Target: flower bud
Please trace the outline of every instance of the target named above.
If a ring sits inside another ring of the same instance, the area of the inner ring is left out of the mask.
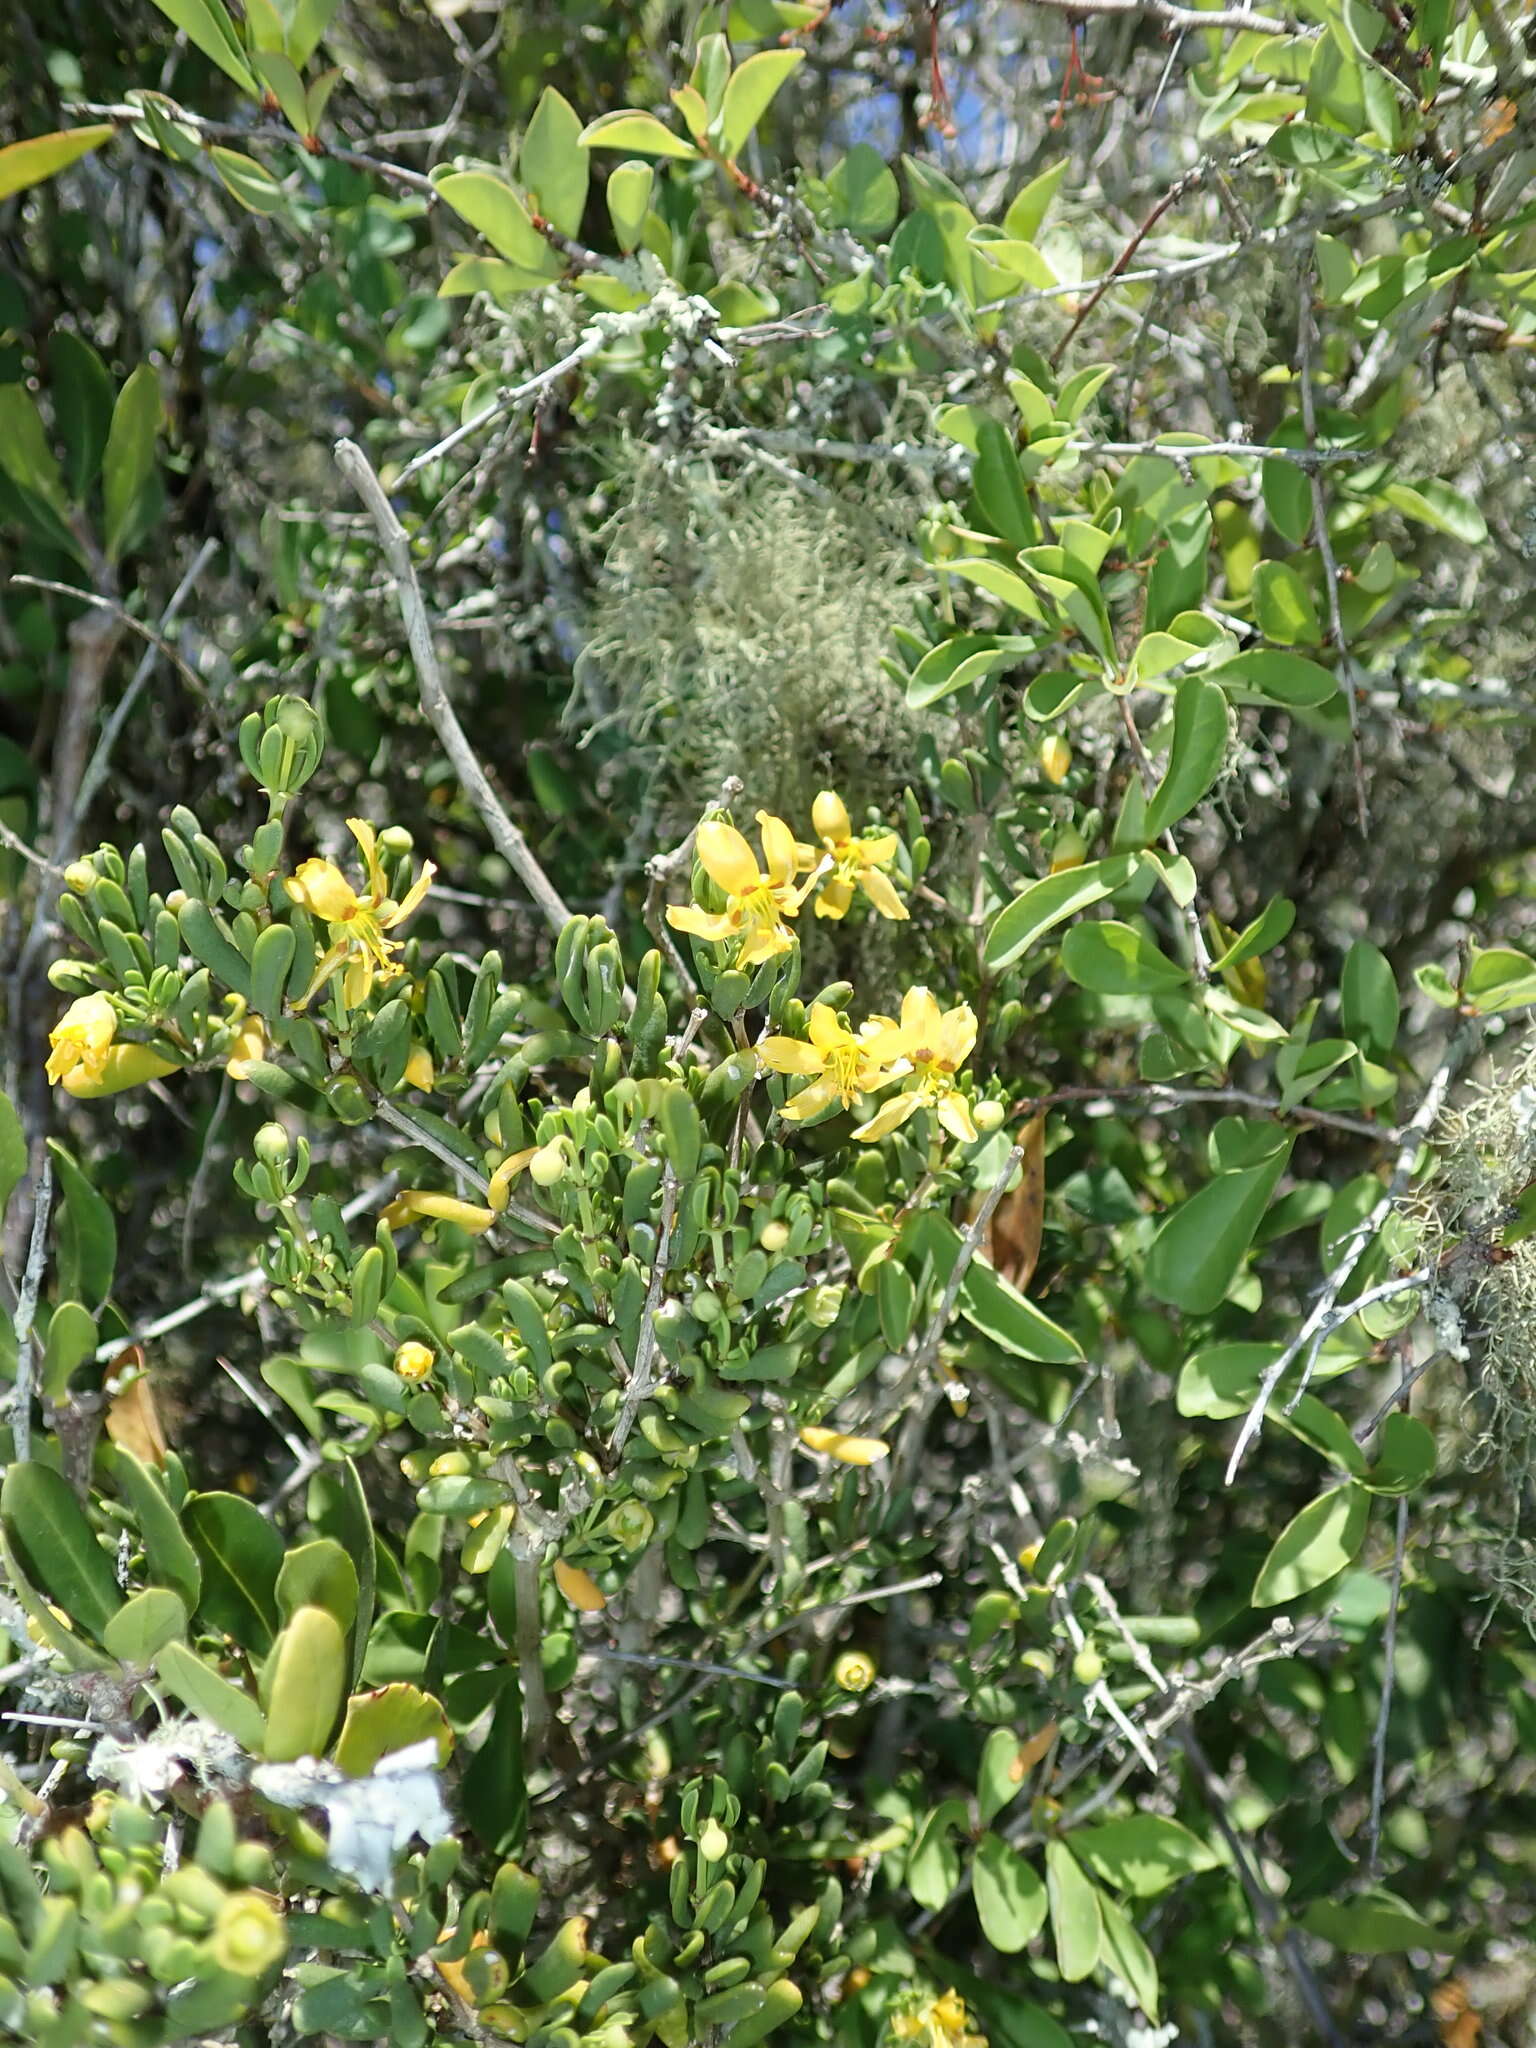
[[[414,839],[409,829],[402,826],[392,825],[380,830],[377,843],[379,850],[385,854],[395,856],[407,855],[414,850]]]
[[[1087,852],[1087,844],[1082,835],[1075,827],[1069,825],[1062,828],[1056,835],[1051,851],[1050,874],[1054,875],[1083,865]]]
[[[845,1692],[864,1693],[876,1679],[877,1668],[872,1658],[864,1652],[846,1652],[837,1658],[833,1671],[834,1682]]]
[[[278,1122],[268,1122],[259,1129],[254,1140],[253,1149],[258,1160],[270,1168],[279,1169],[287,1165],[291,1152],[291,1142],[288,1131]]]
[[[758,1243],[763,1250],[770,1254],[776,1254],[784,1250],[789,1241],[791,1233],[788,1225],[780,1219],[773,1219],[763,1225],[758,1234]]]
[[[729,1836],[716,1818],[712,1817],[705,1822],[698,1839],[700,1856],[711,1862],[721,1861],[729,1851]]]
[[[1004,1123],[1006,1112],[1003,1105],[991,1099],[983,1099],[972,1106],[972,1120],[979,1133],[987,1134],[997,1130]]]
[[[627,1552],[634,1553],[644,1548],[654,1534],[655,1518],[641,1502],[630,1500],[617,1505],[608,1518],[606,1528]]]
[[[558,1138],[540,1147],[529,1162],[528,1170],[535,1183],[543,1188],[553,1186],[563,1179],[569,1169],[564,1142]]]
[[[1043,774],[1053,784],[1059,786],[1064,782],[1071,766],[1071,750],[1065,739],[1058,735],[1051,735],[1041,742],[1038,757]]]
[[[288,1948],[284,1917],[259,1893],[247,1892],[230,1895],[219,1910],[210,1944],[214,1960],[220,1968],[247,1979],[260,1977],[280,1960]]]
[[[429,1346],[417,1340],[408,1340],[400,1345],[394,1354],[393,1367],[398,1376],[409,1383],[420,1382],[430,1376],[434,1365],[434,1354]]]
[[[1086,1645],[1073,1656],[1072,1675],[1075,1681],[1084,1686],[1092,1686],[1102,1678],[1105,1667],[1102,1657],[1092,1645]]]
[[[67,887],[78,894],[86,894],[96,882],[96,869],[90,861],[76,860],[68,864],[64,871],[64,880]]]
[[[190,899],[186,891],[178,887],[170,891],[165,898],[167,910],[173,915],[177,915]]]

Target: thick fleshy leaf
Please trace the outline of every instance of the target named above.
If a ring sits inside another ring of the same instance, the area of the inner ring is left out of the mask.
[[[1175,697],[1173,736],[1164,777],[1148,802],[1144,827],[1148,839],[1160,838],[1163,832],[1188,814],[1212,786],[1220,772],[1227,749],[1230,713],[1224,691],[1201,676],[1191,676],[1179,683]]]
[[[644,156],[698,160],[699,152],[693,144],[670,130],[654,115],[638,110],[616,110],[588,124],[579,137],[582,147],[618,149]]]
[[[1078,1982],[1090,1975],[1099,1961],[1102,1938],[1100,1895],[1063,1840],[1051,1840],[1045,1846],[1046,1880],[1053,1936],[1061,1975],[1067,1982]]]
[[[764,50],[749,57],[733,71],[725,90],[720,122],[721,148],[727,159],[735,160],[782,86],[803,61],[806,53],[802,48]]]
[[[1038,938],[1065,919],[1114,893],[1131,879],[1139,864],[1136,854],[1123,854],[1043,878],[1029,885],[997,914],[985,940],[985,963],[993,971],[1012,965]]]
[[[1137,1814],[1121,1819],[1073,1829],[1070,1840],[1074,1852],[1107,1886],[1142,1897],[1155,1896],[1184,1877],[1214,1867],[1220,1859],[1202,1840],[1178,1822],[1153,1814]]]
[[[104,542],[109,556],[117,559],[132,534],[141,502],[154,474],[156,445],[162,418],[162,397],[158,373],[152,364],[140,363],[125,383],[114,406],[102,464],[104,511]]]
[[[185,1506],[183,1522],[201,1561],[203,1575],[200,1614],[255,1655],[264,1656],[270,1648],[278,1619],[276,1583],[285,1555],[282,1537],[252,1502],[227,1492],[194,1493]]]
[[[123,1604],[110,1551],[103,1546],[65,1478],[51,1466],[34,1460],[11,1465],[0,1490],[0,1522],[30,1580],[41,1589],[74,1627],[101,1641],[105,1628]]]

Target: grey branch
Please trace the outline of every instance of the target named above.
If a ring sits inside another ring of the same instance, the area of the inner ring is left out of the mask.
[[[1243,7],[1222,8],[1207,10],[1173,4],[1173,0],[1034,0],[1038,4],[1077,16],[1100,15],[1145,15],[1173,31],[1183,33],[1210,28],[1288,36],[1306,32],[1295,23]]]
[[[51,1160],[45,1155],[40,1169],[34,1201],[28,1254],[16,1306],[13,1325],[16,1345],[16,1376],[11,1402],[14,1447],[18,1463],[31,1458],[31,1412],[36,1354],[32,1330],[45,1264],[53,1188]]]
[[[494,845],[515,871],[548,924],[558,933],[570,919],[569,911],[495,793],[448,698],[407,536],[364,451],[351,440],[341,439],[334,450],[338,466],[360,496],[379,533],[397,593],[416,672],[421,704],[456,773],[487,827]]]

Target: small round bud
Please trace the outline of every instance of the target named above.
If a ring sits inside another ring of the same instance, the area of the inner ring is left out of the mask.
[[[558,1183],[566,1175],[568,1164],[565,1148],[561,1140],[556,1139],[538,1149],[530,1160],[528,1169],[533,1182],[542,1187],[549,1187]]]
[[[844,1652],[836,1661],[833,1671],[834,1682],[844,1691],[856,1694],[866,1692],[877,1676],[877,1668],[872,1658],[865,1652]]]
[[[309,704],[302,699],[292,695],[285,695],[280,700],[272,722],[284,737],[300,744],[316,743],[320,737],[320,723],[317,715]]]
[[[723,1319],[726,1314],[725,1304],[717,1293],[707,1288],[701,1288],[691,1298],[689,1305],[694,1316],[702,1323],[709,1324]]]
[[[722,1860],[729,1850],[729,1835],[716,1819],[710,1818],[705,1822],[698,1839],[698,1845],[701,1856],[711,1862]]]
[[[409,829],[402,826],[392,825],[380,831],[377,842],[379,850],[386,855],[399,856],[408,854],[414,850],[414,839]]]
[[[92,887],[97,877],[95,867],[90,861],[77,860],[69,863],[64,872],[64,880],[67,887],[77,894],[86,894]]]
[[[1102,1678],[1105,1668],[1102,1656],[1090,1645],[1086,1645],[1073,1656],[1072,1674],[1075,1681],[1085,1686],[1096,1684]]]
[[[173,915],[177,915],[182,907],[190,900],[186,891],[180,888],[175,888],[168,893],[165,899],[167,910]]]
[[[791,1234],[789,1226],[780,1219],[772,1219],[763,1225],[758,1234],[758,1243],[763,1250],[770,1254],[776,1254],[784,1250],[788,1243]]]
[[[1065,739],[1058,735],[1051,735],[1042,741],[1039,750],[1039,761],[1043,774],[1053,784],[1058,786],[1063,783],[1070,769],[1072,757],[1070,748]]]
[[[410,1383],[421,1382],[431,1375],[434,1364],[434,1354],[429,1346],[417,1340],[409,1340],[398,1346],[393,1359],[393,1369],[400,1378]]]
[[[617,1505],[608,1518],[607,1529],[627,1552],[634,1553],[644,1548],[654,1532],[655,1518],[643,1504],[633,1499]]]
[[[291,1154],[291,1142],[288,1131],[278,1122],[268,1122],[261,1127],[256,1135],[253,1147],[255,1155],[260,1162],[274,1169],[286,1166]]]
[[[983,1099],[972,1106],[972,1120],[978,1132],[986,1134],[996,1131],[1004,1123],[1006,1112],[1003,1105],[991,1099]]]

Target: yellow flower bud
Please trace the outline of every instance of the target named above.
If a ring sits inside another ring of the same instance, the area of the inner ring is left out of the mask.
[[[1057,833],[1051,850],[1050,874],[1054,875],[1083,865],[1087,852],[1087,844],[1081,833],[1073,826],[1065,826]]]
[[[1066,740],[1058,735],[1051,735],[1043,740],[1039,749],[1039,761],[1043,774],[1053,784],[1058,786],[1064,782],[1071,765],[1071,750]]]
[[[889,1454],[889,1445],[882,1439],[847,1435],[824,1427],[808,1426],[799,1431],[800,1441],[812,1451],[829,1456],[842,1463],[858,1466],[870,1466]]]
[[[472,1234],[477,1235],[489,1230],[496,1220],[495,1212],[489,1207],[468,1203],[454,1197],[428,1190],[403,1190],[382,1211],[382,1219],[390,1230],[400,1229],[416,1218],[438,1219],[455,1224]]]
[[[565,1142],[558,1138],[536,1149],[529,1162],[528,1169],[536,1184],[546,1188],[557,1184],[566,1174],[568,1167]]]
[[[64,1076],[62,1084],[66,1093],[77,1099],[96,1099],[159,1079],[180,1070],[175,1063],[164,1059],[146,1045],[129,1043],[115,1045],[107,1051],[98,1074],[92,1077],[81,1067]]]
[[[71,1003],[49,1035],[50,1051],[46,1069],[48,1081],[59,1084],[76,1075],[87,1081],[100,1080],[117,1028],[117,1013],[108,996],[98,993],[77,998]]]
[[[85,894],[91,889],[96,879],[96,869],[90,861],[77,860],[68,864],[64,871],[63,879],[68,888],[78,894]]]
[[[291,1155],[291,1138],[283,1125],[274,1121],[265,1124],[259,1129],[253,1142],[253,1150],[257,1159],[263,1164],[273,1168],[280,1168],[286,1165]]]
[[[764,1224],[758,1234],[758,1243],[762,1249],[770,1254],[777,1254],[787,1246],[791,1233],[788,1225],[781,1220],[773,1219]]]
[[[558,1589],[571,1606],[583,1612],[597,1612],[606,1608],[606,1596],[587,1572],[558,1558],[554,1564],[553,1573]]]
[[[424,1046],[414,1046],[406,1062],[403,1075],[404,1082],[409,1086],[423,1092],[429,1091],[434,1087],[435,1071],[431,1055]]]
[[[491,1175],[486,1192],[486,1205],[494,1212],[500,1215],[505,1209],[509,1199],[511,1183],[533,1160],[539,1148],[529,1147],[510,1155],[499,1164]]]
[[[411,1383],[420,1382],[430,1376],[435,1362],[431,1348],[418,1340],[409,1340],[398,1346],[393,1359],[393,1368],[400,1378]]]
[[[281,1960],[288,1946],[285,1919],[261,1894],[250,1891],[231,1894],[220,1908],[209,1945],[217,1966],[241,1977],[258,1978]]]
[[[862,1693],[868,1689],[877,1676],[877,1668],[872,1658],[864,1652],[846,1652],[837,1659],[833,1671],[834,1681],[842,1690],[853,1693]]]
[[[169,892],[165,900],[167,910],[174,915],[190,900],[186,891],[180,888],[176,888]]]
[[[235,1080],[242,1081],[248,1077],[250,1064],[265,1057],[266,1047],[266,1035],[261,1020],[253,1016],[245,1018],[226,1062],[226,1073]]]
[[[725,1830],[715,1818],[711,1817],[705,1822],[698,1839],[698,1845],[701,1856],[709,1861],[720,1861],[729,1851],[729,1837]]]
[[[465,1451],[450,1451],[439,1454],[430,1464],[429,1473],[431,1477],[468,1476],[473,1472],[473,1463]]]

